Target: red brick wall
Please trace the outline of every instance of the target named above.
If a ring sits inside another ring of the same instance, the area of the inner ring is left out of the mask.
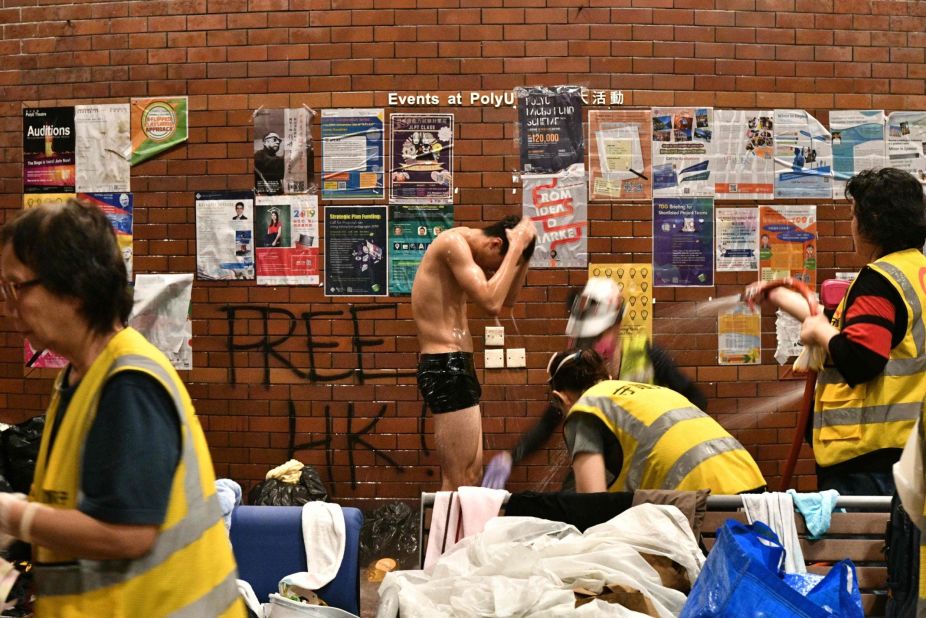
[[[195,264],[193,191],[251,187],[251,114],[258,106],[387,107],[387,111],[452,111],[457,115],[456,222],[477,225],[521,210],[512,171],[518,167],[514,109],[485,107],[388,108],[387,92],[507,91],[519,85],[579,84],[594,89],[622,89],[627,107],[702,105],[724,108],[805,108],[826,124],[829,109],[883,108],[888,111],[925,109],[926,2],[888,0],[494,0],[161,0],[64,3],[54,0],[5,0],[0,9],[0,202],[8,217],[21,205],[21,106],[127,101],[132,96],[189,95],[190,142],[131,170],[136,199],[135,264],[136,272],[191,272]],[[313,343],[335,346],[313,350],[316,371],[323,375],[358,368],[349,303],[323,298],[322,289],[197,281],[194,288],[194,369],[185,375],[206,429],[218,473],[249,485],[287,457],[292,402],[296,445],[298,458],[317,466],[338,499],[411,497],[438,486],[429,419],[419,435],[420,402],[411,372],[417,347],[407,298],[382,299],[388,306],[357,318],[359,336],[383,341],[361,354],[366,377],[308,380],[272,359],[266,387],[261,353],[234,351],[235,383],[231,383],[225,304],[287,309],[297,316],[308,311],[344,311],[311,319]],[[779,396],[801,390],[773,361],[774,327],[771,316],[764,322],[764,364],[742,368],[716,366],[716,318],[694,316],[697,302],[739,291],[753,273],[718,273],[715,289],[657,289],[655,336],[710,395],[709,411],[753,452],[771,484],[775,486],[793,431],[798,403],[780,404]],[[563,346],[567,289],[585,282],[582,269],[531,271],[514,319],[503,319],[509,347],[525,346],[529,370],[493,370],[484,374],[484,426],[488,453],[511,445],[545,405],[544,367],[549,354]],[[617,202],[590,204],[590,251],[593,261],[650,261],[650,206]],[[50,389],[48,377],[23,378],[21,338],[0,321],[0,419],[13,423],[41,412]],[[855,268],[846,203],[819,202],[819,280]],[[556,487],[566,457],[557,437],[514,472],[512,489]],[[305,326],[300,319],[293,337],[276,347],[286,361],[306,372],[311,364]],[[257,341],[263,324],[252,314],[238,317],[236,342]],[[813,487],[812,462],[805,458],[798,466],[801,488]],[[495,322],[471,310],[474,334]],[[289,321],[271,318],[270,332],[285,335]],[[383,417],[366,431],[381,409]]]

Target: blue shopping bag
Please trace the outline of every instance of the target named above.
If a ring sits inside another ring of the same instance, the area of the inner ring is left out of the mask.
[[[783,569],[784,551],[775,533],[762,522],[748,525],[730,519],[718,530],[717,539],[681,613],[679,618],[782,618],[786,617],[809,618],[863,618],[861,599],[854,566],[850,560],[841,561],[804,596],[785,582]]]

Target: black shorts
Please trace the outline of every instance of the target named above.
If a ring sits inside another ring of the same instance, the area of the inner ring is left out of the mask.
[[[478,405],[480,400],[481,389],[476,376],[472,352],[451,352],[436,354],[420,354],[419,359],[417,377],[418,387],[426,403],[434,414],[438,414],[460,410]]]

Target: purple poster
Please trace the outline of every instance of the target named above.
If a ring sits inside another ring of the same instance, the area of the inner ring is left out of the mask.
[[[713,218],[714,205],[713,198],[654,198],[653,223],[653,244],[654,286],[670,287],[713,286],[714,280],[713,247],[714,243]]]
[[[391,150],[392,154],[389,203],[426,204],[453,204],[453,176],[453,114],[392,114],[390,118],[391,130]]]

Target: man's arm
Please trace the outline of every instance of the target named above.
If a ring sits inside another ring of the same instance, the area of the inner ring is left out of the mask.
[[[516,274],[514,280],[504,301],[502,306],[509,308],[513,307],[522,288],[526,280],[526,276],[529,266],[529,260],[526,260],[518,265]]]
[[[532,221],[526,217],[513,229],[508,231],[509,247],[500,267],[490,279],[486,279],[485,274],[475,262],[469,246],[464,238],[455,234],[447,239],[449,251],[447,257],[448,264],[458,284],[471,300],[488,313],[493,316],[499,313],[519,271],[518,262],[521,253],[533,237],[534,229]]]

